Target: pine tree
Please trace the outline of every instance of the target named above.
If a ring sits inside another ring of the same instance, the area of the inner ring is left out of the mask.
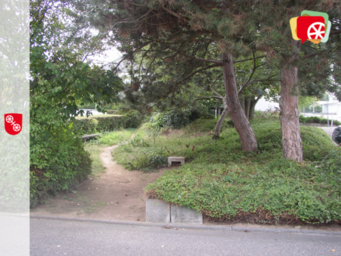
[[[261,24],[260,31],[261,38],[258,42],[268,54],[272,53],[273,59],[279,62],[281,67],[281,87],[280,116],[282,135],[282,145],[284,158],[302,161],[303,157],[299,123],[298,100],[298,92],[303,91],[307,95],[317,95],[329,90],[338,93],[340,92],[340,86],[330,81],[329,75],[339,76],[330,65],[334,62],[338,68],[340,63],[336,61],[336,56],[340,56],[340,48],[337,39],[332,35],[339,35],[340,26],[335,26],[335,23],[339,24],[340,20],[334,17],[340,16],[341,4],[339,1],[270,1],[257,2],[253,7],[254,18],[257,23]],[[330,40],[325,44],[314,45],[310,41],[303,44],[299,41],[293,41],[289,24],[289,20],[294,17],[300,16],[301,10],[309,10],[329,13],[333,25]]]
[[[151,61],[151,66],[160,63],[168,68],[162,80],[150,80],[150,86],[142,85],[149,98],[170,98],[177,93],[185,82],[196,74],[212,68],[221,67],[224,80],[227,106],[241,139],[242,148],[247,151],[257,151],[257,144],[254,134],[238,99],[238,93],[234,69],[234,65],[240,57],[249,55],[253,52],[264,52],[269,63],[280,64],[281,78],[281,110],[280,117],[282,129],[283,154],[285,158],[299,161],[303,158],[298,115],[298,91],[302,88],[308,94],[317,94],[327,89],[340,95],[339,85],[334,82],[340,81],[340,44],[338,40],[340,36],[340,2],[332,0],[312,0],[308,1],[276,0],[254,1],[250,0],[228,1],[188,1],[167,0],[163,1],[113,1],[109,2],[93,1],[94,5],[88,5],[92,9],[84,14],[90,17],[90,22],[112,41],[120,42],[121,50],[126,53],[125,58],[133,61],[135,53],[139,52]],[[305,9],[328,12],[333,23],[333,29],[328,44],[312,45],[309,41],[302,45],[292,39],[289,23],[290,18],[300,16],[300,11]],[[309,75],[311,81],[319,85],[319,91],[309,86]],[[302,82],[298,80],[298,66],[301,72]],[[149,74],[151,67],[146,67],[145,74]],[[137,93],[133,91],[130,96],[133,100]],[[329,79],[328,75],[332,75],[335,80]],[[86,7],[81,3],[82,8]]]
[[[233,65],[244,60],[233,60],[251,54],[253,45],[249,46],[257,32],[256,27],[248,27],[251,32],[245,30],[245,26],[241,26],[246,17],[243,12],[238,10],[230,12],[229,8],[222,1],[167,1],[163,2],[155,1],[111,1],[113,2],[93,5],[92,12],[89,12],[91,23],[105,33],[109,30],[114,32],[113,39],[120,42],[122,51],[126,52],[125,59],[133,59],[133,53],[139,52],[151,61],[151,65],[156,65],[160,62],[167,67],[167,71],[162,80],[153,80],[152,76],[148,76],[149,85],[146,78],[140,91],[144,92],[146,102],[152,99],[172,98],[188,80],[196,74],[215,67],[220,67],[222,71],[224,80],[227,107],[230,115],[240,136],[242,148],[246,151],[257,151],[257,143],[254,133],[239,101],[237,84]],[[132,100],[139,93],[132,91],[128,97]],[[149,74],[151,67],[145,67],[145,74]],[[264,56],[255,56],[259,58]]]

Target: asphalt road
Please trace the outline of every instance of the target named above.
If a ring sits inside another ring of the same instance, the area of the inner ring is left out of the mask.
[[[176,255],[187,256],[194,255],[198,256],[205,255],[209,256],[220,255],[260,255],[264,256],[269,255],[273,256],[282,255],[320,255],[341,255],[341,236],[293,234],[282,233],[250,232],[200,230],[168,229],[157,227],[149,227],[100,223],[37,219],[32,218],[31,222],[30,237],[30,246],[31,256],[51,256],[55,255],[82,256],[96,256],[145,255],[149,256]]]

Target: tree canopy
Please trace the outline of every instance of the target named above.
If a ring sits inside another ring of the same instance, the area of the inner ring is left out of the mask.
[[[283,157],[302,161],[302,151],[298,117],[298,92],[300,87],[304,95],[321,95],[325,90],[334,91],[337,95],[341,87],[335,82],[339,75],[337,58],[340,54],[338,41],[331,37],[327,44],[313,45],[308,42],[302,45],[292,39],[289,23],[290,18],[298,16],[300,10],[315,10],[328,12],[333,25],[331,36],[340,36],[339,26],[340,2],[322,0],[300,1],[278,1],[274,0],[260,1],[241,0],[237,1],[161,1],[95,1],[79,2],[78,7],[89,20],[91,24],[100,30],[103,37],[110,41],[119,43],[121,51],[125,52],[124,59],[134,61],[134,56],[137,52],[150,61],[143,71],[146,78],[140,90],[145,90],[146,102],[151,102],[148,98],[171,99],[195,75],[221,66],[224,80],[227,106],[241,139],[242,148],[247,151],[256,151],[257,145],[253,131],[246,118],[238,99],[235,64],[242,61],[241,57],[247,58],[255,53],[254,58],[266,58],[267,63],[280,66],[281,78],[281,114],[283,145]],[[149,68],[154,65],[165,67],[162,79],[153,78]],[[137,93],[131,90],[129,97],[133,100]],[[302,79],[298,79],[298,73]]]

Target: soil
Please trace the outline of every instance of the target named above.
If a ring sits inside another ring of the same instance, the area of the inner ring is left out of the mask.
[[[145,221],[145,201],[147,197],[144,192],[144,188],[150,183],[152,183],[166,171],[175,167],[172,167],[159,169],[158,172],[148,173],[144,173],[140,171],[130,171],[119,165],[113,159],[111,153],[116,146],[104,147],[100,156],[106,171],[99,177],[94,179],[90,179],[81,184],[76,190],[68,193],[61,193],[57,196],[51,199],[49,203],[45,205],[40,205],[30,211],[32,214],[49,216],[74,217],[113,220],[138,221]]]

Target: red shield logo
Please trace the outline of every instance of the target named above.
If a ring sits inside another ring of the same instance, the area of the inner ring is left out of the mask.
[[[8,113],[10,114],[5,114],[4,117],[5,129],[8,134],[12,135],[16,135],[20,133],[22,129],[22,114],[14,113]]]

